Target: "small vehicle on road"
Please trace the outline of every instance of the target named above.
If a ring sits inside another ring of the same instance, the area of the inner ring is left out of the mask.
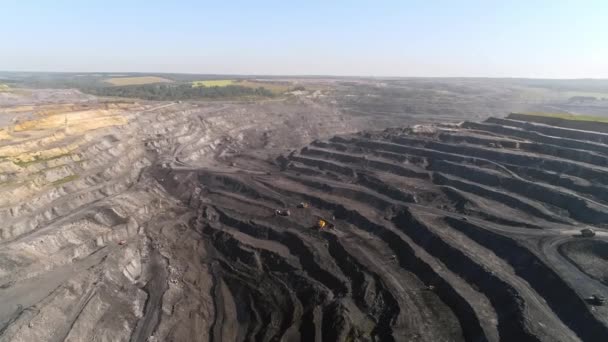
[[[596,234],[594,230],[589,228],[586,228],[581,230],[581,236],[584,237],[594,237]]]
[[[275,211],[275,215],[278,216],[290,216],[291,213],[290,212],[288,209],[276,209]]]
[[[591,296],[585,299],[590,304],[596,306],[601,306],[605,305],[606,301],[606,298],[603,296],[594,294],[594,295]]]

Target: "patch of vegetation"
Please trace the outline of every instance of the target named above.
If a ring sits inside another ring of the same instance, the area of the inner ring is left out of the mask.
[[[135,85],[162,83],[172,82],[171,80],[164,78],[153,76],[144,76],[140,77],[120,77],[110,78],[103,81],[109,83],[116,86]]]
[[[196,74],[136,73],[62,73],[6,72],[0,71],[0,84],[5,84],[13,88],[42,88],[65,89],[74,88],[90,94],[154,100],[179,100],[194,99],[263,96],[277,96],[296,89],[290,81],[285,81],[268,76],[263,80],[256,80],[244,75],[231,75],[229,79],[221,75]],[[201,93],[191,93],[180,88],[184,86],[195,88],[207,88],[208,90]],[[121,87],[158,86],[173,86],[174,88],[160,87],[156,89],[146,87],[142,89],[125,89]],[[220,88],[239,87],[222,90],[210,90],[216,87]],[[253,90],[246,90],[241,88],[250,88]],[[104,89],[106,88],[121,88],[119,89]],[[314,89],[306,87],[310,90]]]
[[[287,82],[272,82],[249,80],[239,80],[220,79],[216,80],[210,80],[196,81],[192,82],[192,87],[217,87],[238,86],[256,89],[259,88],[263,88],[268,90],[274,94],[279,95],[292,90],[298,90],[294,88],[290,88],[291,84]]]
[[[59,164],[61,165],[57,165],[50,167],[45,168],[34,173],[31,174],[33,175],[42,175],[49,171],[64,168],[69,164]],[[70,163],[69,166],[79,166],[85,163],[87,161],[84,159]]]
[[[10,87],[8,85],[4,84],[0,84],[0,92],[6,92],[10,91]]]
[[[235,84],[241,86],[253,88],[263,87],[263,88],[267,89],[276,95],[282,94],[286,92],[291,90],[291,84],[286,82],[264,82],[260,81],[242,80]]]
[[[68,153],[63,153],[65,154],[61,154],[54,156],[46,158],[43,158],[37,155],[34,156],[32,160],[26,161],[13,161],[14,164],[21,167],[26,167],[30,165],[42,162],[45,162],[71,155]]]
[[[108,96],[132,98],[137,98],[147,100],[169,101],[182,100],[211,99],[254,97],[271,97],[275,95],[273,92],[263,87],[246,87],[239,85],[234,85],[206,87],[194,87],[190,84],[150,84],[148,85],[126,86],[106,87],[98,88],[98,87],[83,89],[82,90],[91,94],[101,96]]]
[[[521,113],[512,113],[517,114],[535,116],[549,117],[562,119],[567,120],[580,121],[597,122],[608,123],[608,117],[604,117],[587,115],[579,115],[564,113],[557,113],[535,112],[525,112]]]
[[[54,187],[55,186],[61,185],[74,180],[78,179],[80,177],[77,175],[71,175],[55,181],[51,183]]]
[[[232,85],[236,82],[232,80],[224,79],[226,80],[210,80],[196,81],[192,82],[192,86],[195,87],[223,87],[227,86]]]

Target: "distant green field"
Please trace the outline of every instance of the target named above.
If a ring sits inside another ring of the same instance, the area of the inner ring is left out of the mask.
[[[608,123],[608,117],[604,117],[585,115],[576,115],[564,113],[556,113],[534,112],[527,112],[523,113],[513,113],[517,114],[548,117],[563,119],[567,120],[580,121],[599,122]]]
[[[252,80],[244,80],[237,83],[237,85],[252,88],[256,88],[261,87],[265,88],[269,90],[276,95],[278,95],[289,91],[290,87],[290,83],[278,82],[268,82]]]
[[[233,80],[205,80],[201,81],[196,81],[192,82],[192,86],[195,87],[223,87],[231,85],[232,85],[236,82]]]

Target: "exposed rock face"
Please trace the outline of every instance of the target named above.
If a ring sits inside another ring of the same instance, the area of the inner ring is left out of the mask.
[[[205,244],[198,232],[189,228],[191,218],[197,214],[169,195],[146,170],[151,165],[174,167],[225,166],[232,156],[255,149],[283,151],[287,148],[301,145],[315,138],[361,129],[364,119],[345,121],[341,113],[330,106],[314,103],[306,99],[263,103],[140,103],[132,101],[102,100],[73,91],[28,90],[0,103],[0,181],[0,340],[15,341],[73,340],[180,340],[207,339],[215,316],[212,296],[213,278]]]
[[[108,102],[71,92],[63,94],[41,91],[37,108],[11,107],[2,112],[14,119],[0,134],[0,341],[79,341],[382,340],[469,341],[494,340],[591,341],[608,339],[606,307],[591,307],[583,299],[593,294],[606,294],[605,244],[608,215],[608,140],[602,132],[576,131],[559,121],[550,126],[510,118],[448,125],[424,125],[374,132],[390,121],[375,125],[369,117],[345,117],[328,103],[304,99],[258,103],[166,103]],[[598,234],[592,239],[572,237],[591,225]],[[290,210],[290,216],[275,215],[276,208]],[[319,219],[326,220],[326,228],[318,230]],[[12,99],[11,106],[30,102]],[[61,96],[68,96],[69,103],[60,103]],[[308,145],[290,154],[286,150]],[[281,153],[279,160],[266,158]]]
[[[211,328],[213,339],[307,340],[429,340],[536,340],[540,341],[601,340],[608,337],[608,309],[590,306],[584,299],[593,294],[606,294],[604,242],[608,234],[603,228],[608,222],[608,202],[602,195],[608,182],[608,155],[598,133],[493,118],[485,123],[466,122],[460,125],[434,125],[341,136],[315,142],[296,153],[280,158],[275,166],[267,165],[268,174],[246,170],[230,173],[201,170],[156,170],[156,178],[163,178],[165,189],[186,202],[195,187],[197,200],[189,202],[198,215],[189,222],[192,228],[200,232],[215,263],[212,269],[215,318]],[[580,229],[594,225],[599,233],[593,240],[577,237]],[[315,227],[320,217],[336,226],[320,230]],[[289,208],[291,216],[274,215],[275,208]],[[302,202],[310,204],[307,208],[297,207]],[[547,143],[564,139],[561,145]],[[578,149],[583,145],[594,149]]]

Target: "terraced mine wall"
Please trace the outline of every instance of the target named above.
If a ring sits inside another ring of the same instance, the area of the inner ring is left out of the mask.
[[[1,134],[12,139],[0,139],[0,186],[6,196],[0,199],[0,341],[92,340],[127,341],[252,340],[261,341],[608,341],[608,307],[593,305],[589,296],[608,296],[606,264],[608,209],[608,146],[602,131],[582,131],[563,123],[531,122],[522,117],[453,124],[424,125],[348,134],[360,125],[343,126],[342,114],[321,106],[300,107],[280,102],[242,107],[233,104],[143,103],[106,104],[92,103],[72,108],[73,126],[65,128],[65,115],[52,117],[59,108],[47,107],[39,131],[33,121]],[[306,117],[304,134],[282,127],[317,109],[321,112]],[[302,147],[269,159],[266,152],[282,144]],[[592,238],[579,235],[585,227],[597,232]]]
[[[596,132],[583,133],[564,127],[536,129],[536,124],[508,125],[513,120],[491,119],[482,123],[466,122],[457,126],[435,125],[340,136],[315,142],[268,165],[265,173],[236,172],[231,174],[216,174],[212,171],[160,171],[175,180],[168,188],[202,189],[192,208],[201,213],[194,226],[213,237],[208,240],[222,261],[215,282],[253,272],[278,277],[272,287],[290,293],[289,301],[281,300],[272,317],[277,323],[263,328],[256,302],[279,294],[250,281],[246,287],[229,287],[233,296],[251,295],[252,301],[238,303],[236,310],[224,301],[218,310],[244,312],[240,336],[262,336],[269,339],[292,338],[300,341],[319,337],[342,340],[449,340],[600,341],[608,337],[608,312],[605,307],[590,305],[586,297],[606,294],[605,272],[601,271],[608,218],[608,203],[602,193],[608,176],[606,166],[607,150]],[[593,238],[581,238],[578,230],[592,226],[598,234]],[[230,249],[214,237],[219,234],[230,236]],[[331,228],[316,228],[319,218],[331,222]],[[290,216],[275,215],[275,209],[289,209]]]
[[[182,204],[200,202],[200,190],[184,189],[173,197],[162,185],[173,180],[166,175],[156,179],[152,171],[159,167],[164,170],[195,169],[205,166],[234,171],[230,161],[234,156],[256,150],[274,154],[291,146],[301,146],[312,139],[360,129],[363,118],[348,121],[334,108],[307,99],[258,103],[222,102],[202,103],[152,102],[95,98],[73,91],[30,90],[12,93],[10,101],[0,100],[0,122],[0,270],[0,341],[93,341],[231,340],[236,331],[247,331],[234,318],[235,311],[221,313],[214,299],[222,297],[229,305],[235,301],[230,294],[239,284],[238,277],[213,284],[214,275],[222,274],[206,242],[211,228],[196,230],[197,212]],[[275,334],[263,322],[248,336],[264,339]],[[257,311],[260,322],[271,321],[271,311],[261,308]],[[222,324],[213,324],[215,318],[234,323],[235,329],[224,329]],[[260,300],[259,307],[281,308]],[[287,335],[294,331],[279,329],[277,335]],[[248,290],[237,301],[248,302]],[[244,191],[248,185],[246,181],[243,188],[235,187],[232,192]],[[268,287],[274,292],[276,283],[271,280]],[[285,206],[278,199],[273,206]],[[262,200],[270,198],[261,192]]]
[[[526,114],[512,113],[506,117],[509,119],[527,122],[533,122],[556,127],[552,129],[558,129],[558,127],[562,127],[570,129],[587,131],[590,132],[595,132],[608,133],[608,123],[602,122],[592,121],[576,120],[576,118],[572,119],[567,119],[556,117]]]

